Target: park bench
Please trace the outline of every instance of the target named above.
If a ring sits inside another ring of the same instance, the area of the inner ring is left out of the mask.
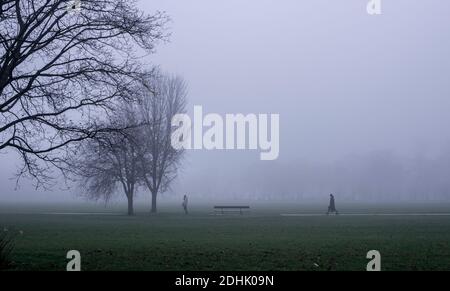
[[[243,209],[250,209],[250,206],[214,206],[215,211],[216,210],[220,210],[221,214],[224,214],[224,211],[230,212],[238,210],[241,215],[243,214]]]

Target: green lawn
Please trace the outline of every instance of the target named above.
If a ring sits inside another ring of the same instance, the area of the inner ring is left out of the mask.
[[[82,270],[327,270],[364,270],[368,261],[365,257],[368,250],[380,250],[383,270],[450,270],[450,216],[340,216],[282,217],[280,213],[323,213],[322,206],[314,205],[304,206],[300,204],[277,204],[270,206],[258,204],[252,207],[251,213],[244,215],[211,215],[211,205],[205,205],[191,210],[191,214],[184,216],[177,205],[164,205],[158,215],[149,215],[141,210],[134,218],[121,215],[121,209],[73,206],[26,206],[16,207],[9,205],[0,206],[0,230],[7,226],[9,233],[17,233],[13,255],[15,270],[65,270],[67,251],[73,249],[80,251],[82,259]],[[450,212],[450,204],[393,206],[380,205],[374,206],[362,205],[341,205],[341,213],[407,213]],[[70,215],[48,214],[48,212],[96,212],[100,211],[118,215]]]

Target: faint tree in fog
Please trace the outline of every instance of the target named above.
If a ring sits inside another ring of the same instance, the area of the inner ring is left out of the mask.
[[[134,215],[134,210],[133,201],[139,181],[140,175],[138,167],[138,147],[135,141],[136,134],[139,129],[137,120],[131,104],[121,102],[119,108],[114,111],[118,114],[111,118],[107,126],[114,128],[126,128],[120,131],[114,131],[97,133],[95,137],[84,141],[75,153],[74,162],[70,164],[71,172],[76,174],[79,178],[79,184],[84,193],[89,199],[96,200],[102,199],[108,202],[117,191],[117,188],[122,189],[128,201],[128,215]]]
[[[24,165],[18,176],[28,175],[36,179],[39,186],[49,178],[47,170],[65,160],[60,155],[62,151],[72,144],[94,136],[99,131],[105,130],[96,118],[111,109],[111,101],[127,95],[129,85],[137,78],[141,78],[141,64],[136,59],[138,47],[149,53],[153,51],[156,42],[165,38],[164,27],[168,17],[159,12],[153,15],[147,15],[138,10],[135,1],[115,0],[81,0],[81,10],[77,12],[67,10],[68,0],[37,1],[31,0],[1,0],[0,5],[0,150],[14,149],[21,155]]]
[[[185,82],[179,77],[172,77],[164,75],[160,75],[146,84],[146,88],[139,111],[140,122],[144,124],[140,131],[139,143],[140,155],[139,159],[143,181],[149,190],[152,198],[151,212],[157,212],[157,197],[158,193],[166,191],[172,181],[176,178],[178,169],[184,151],[174,149],[171,144],[171,136],[173,129],[171,123],[172,117],[177,114],[185,112],[187,89]]]
[[[71,171],[80,178],[79,182],[81,187],[88,198],[109,200],[116,191],[118,186],[122,188],[128,200],[128,214],[133,215],[133,199],[138,185],[143,185],[150,190],[152,201],[151,212],[156,212],[157,207],[156,202],[158,193],[166,191],[176,176],[183,151],[174,149],[171,144],[172,127],[171,122],[172,118],[175,114],[184,112],[186,101],[186,86],[181,78],[165,76],[159,73],[147,79],[139,86],[135,86],[131,89],[133,93],[135,101],[120,102],[115,111],[116,115],[110,117],[106,127],[123,129],[113,131],[97,133],[95,137],[84,141],[74,156],[71,165]]]

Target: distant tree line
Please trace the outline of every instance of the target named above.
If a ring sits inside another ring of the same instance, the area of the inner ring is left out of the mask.
[[[201,177],[202,181],[184,179],[183,188],[202,197],[222,199],[226,198],[266,200],[320,200],[327,202],[329,193],[335,193],[338,200],[357,201],[397,201],[450,200],[450,180],[448,176],[450,169],[450,147],[440,153],[433,156],[419,154],[410,156],[401,155],[388,150],[373,151],[365,154],[349,155],[338,160],[326,162],[317,162],[310,160],[279,161],[267,167],[260,167],[253,165],[242,165],[239,171],[223,169],[220,173],[210,172]]]

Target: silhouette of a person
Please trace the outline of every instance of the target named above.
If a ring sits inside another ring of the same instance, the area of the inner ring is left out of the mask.
[[[336,211],[335,203],[335,199],[333,194],[330,194],[330,201],[327,213],[328,216],[331,213],[335,213],[337,215],[339,214],[337,210]]]
[[[188,208],[187,210],[188,204],[188,199],[187,195],[184,195],[183,200],[182,206],[185,212],[185,214],[188,214]]]

